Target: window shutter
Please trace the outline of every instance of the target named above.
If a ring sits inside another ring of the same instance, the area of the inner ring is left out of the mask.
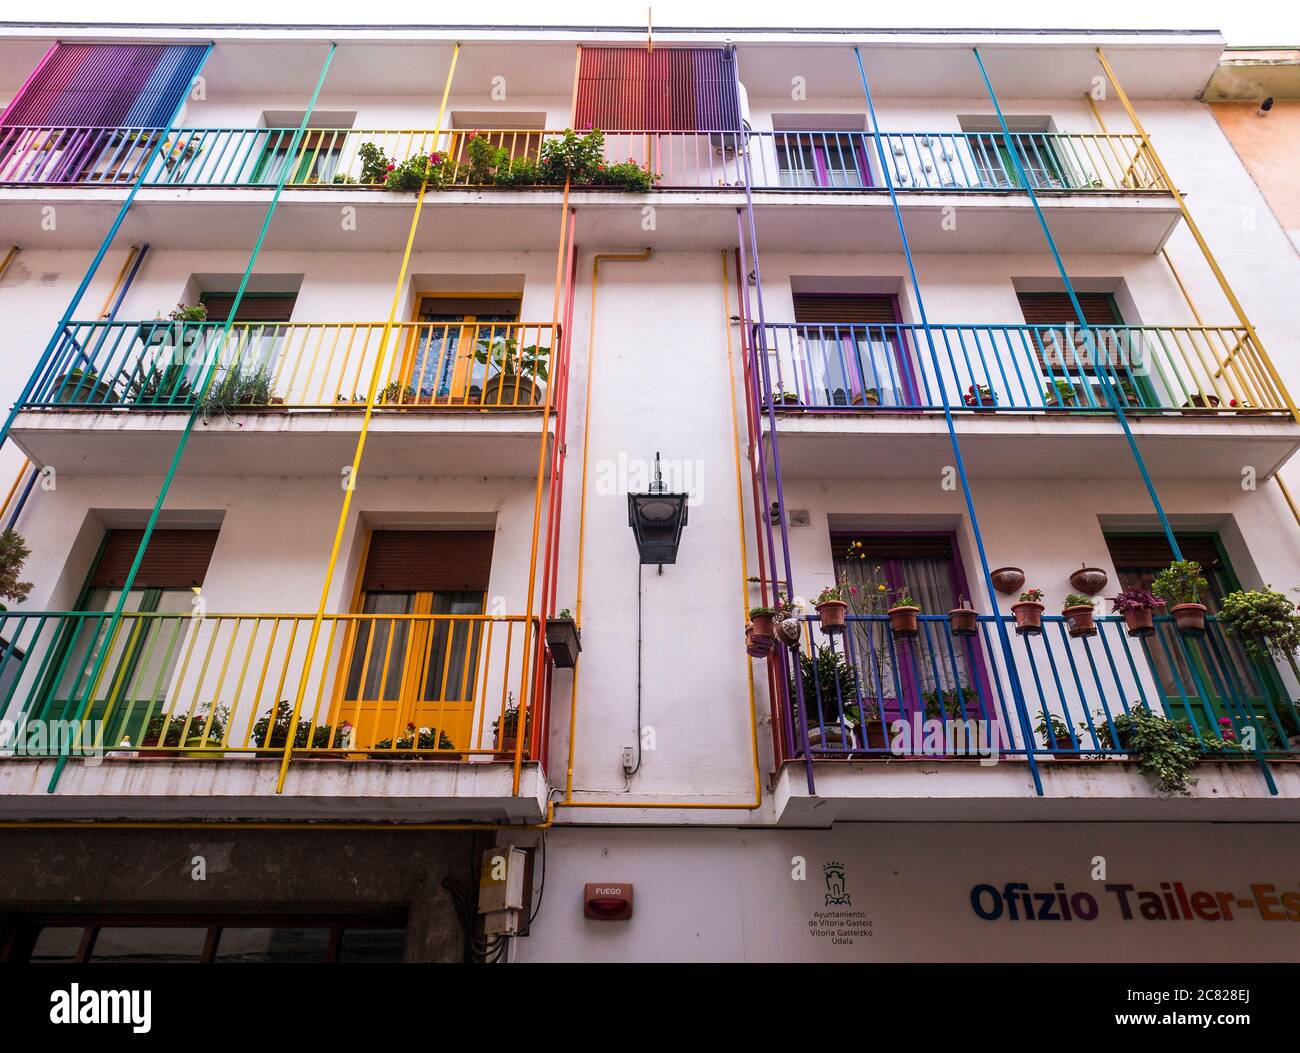
[[[1021,291],[1017,294],[1025,322],[1032,325],[1078,325],[1078,318],[1068,295],[1064,292],[1030,293]],[[1078,292],[1076,296],[1082,308],[1084,317],[1088,324],[1107,327],[1123,324],[1116,311],[1110,294]]]
[[[290,321],[296,301],[296,294],[276,294],[265,296],[245,296],[240,302],[234,321],[258,323],[284,323]],[[235,298],[233,293],[213,293],[203,296],[203,302],[207,309],[209,322],[226,322]]]
[[[162,529],[153,531],[133,587],[139,589],[180,589],[203,585],[219,530]],[[115,530],[108,531],[101,555],[90,581],[92,587],[120,588],[125,582],[143,535],[143,530]]]
[[[420,316],[422,320],[431,321],[460,320],[468,316],[485,318],[506,317],[518,320],[520,302],[518,298],[477,298],[429,297],[422,301],[420,307]]]
[[[821,294],[805,294],[795,293],[794,298],[795,321],[800,323],[817,324],[896,324],[895,297],[889,295]]]
[[[486,591],[489,581],[494,535],[492,531],[383,530],[372,533],[361,587],[367,591]]]
[[[653,51],[635,47],[583,47],[574,122],[577,129],[669,131],[737,131],[742,127],[731,51],[717,48],[658,48]]]
[[[1106,537],[1107,546],[1116,570],[1162,568],[1172,561],[1173,555],[1167,539],[1162,536],[1111,535]],[[1213,538],[1201,536],[1186,537],[1178,536],[1179,546],[1185,559],[1197,561],[1206,570],[1221,567],[1222,561]]]

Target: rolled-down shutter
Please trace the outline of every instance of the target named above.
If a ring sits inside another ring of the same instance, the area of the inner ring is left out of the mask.
[[[669,131],[739,131],[741,124],[733,54],[726,48],[657,48],[652,51],[638,47],[583,47],[581,55],[574,123],[578,129]]]
[[[1111,535],[1106,537],[1106,543],[1116,570],[1159,568],[1166,566],[1172,561],[1173,555],[1167,539],[1162,536]],[[1206,570],[1216,569],[1223,563],[1213,538],[1201,536],[1186,537],[1178,536],[1179,546],[1184,559],[1197,561]]]
[[[793,298],[796,322],[808,324],[895,324],[897,320],[895,297],[887,294],[806,294],[796,293]]]
[[[372,533],[363,578],[363,590],[370,591],[487,591],[489,581],[494,535],[492,531],[383,530]]]
[[[1078,325],[1078,317],[1068,295],[1064,292],[1048,292],[1038,293],[1018,292],[1017,296],[1026,323],[1034,325]],[[1088,324],[1107,327],[1122,324],[1110,294],[1078,292],[1076,296]]]
[[[197,587],[203,584],[219,531],[211,530],[163,529],[153,533],[133,585],[136,589],[177,589]],[[101,555],[90,582],[92,587],[120,588],[125,582],[143,535],[143,530],[115,529],[108,532]]]
[[[296,301],[296,294],[271,295],[245,296],[241,301],[234,317],[235,322],[289,323]],[[224,293],[214,293],[205,295],[203,302],[207,309],[209,322],[226,322],[234,301],[234,294]]]

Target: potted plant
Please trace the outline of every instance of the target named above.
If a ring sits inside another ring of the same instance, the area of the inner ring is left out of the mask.
[[[836,635],[844,632],[847,620],[848,604],[844,598],[849,588],[846,582],[842,581],[821,590],[813,604],[819,618],[822,632],[828,635]]]
[[[919,635],[918,617],[921,612],[921,607],[911,596],[909,586],[903,585],[893,597],[893,604],[887,611],[893,636],[901,638],[911,638]]]
[[[1062,614],[1066,622],[1069,635],[1073,638],[1096,636],[1097,631],[1094,618],[1094,601],[1083,595],[1072,593],[1065,598]]]
[[[949,611],[950,632],[954,637],[972,637],[977,635],[978,619],[978,612],[971,607],[969,601],[964,597],[959,600],[959,606]]]
[[[1151,591],[1167,603],[1174,618],[1177,631],[1183,636],[1194,637],[1204,634],[1207,606],[1198,601],[1208,589],[1208,583],[1202,575],[1200,564],[1192,560],[1176,560],[1155,576]]]
[[[30,550],[23,537],[12,528],[6,528],[0,534],[0,601],[4,600],[20,603],[26,599],[34,585],[30,582],[24,582],[20,579],[26,559],[30,557]],[[0,610],[7,610],[7,606],[0,602]]]
[[[218,414],[229,418],[234,410],[243,407],[263,407],[272,404],[270,371],[264,366],[250,373],[245,373],[237,363],[224,369],[221,378],[210,384],[202,405],[203,420],[206,424],[210,417]]]
[[[1199,409],[1217,409],[1220,404],[1220,399],[1216,394],[1195,392],[1179,407],[1184,414],[1194,414]]]
[[[90,368],[85,369],[73,368],[55,378],[52,384],[53,400],[57,405],[70,405],[115,403],[119,400],[116,393],[110,385],[100,380],[97,370]]]
[[[1288,597],[1266,585],[1262,590],[1238,590],[1224,596],[1216,618],[1225,635],[1240,640],[1248,655],[1257,661],[1286,660],[1296,678],[1300,682],[1300,668],[1297,663],[1297,656],[1300,652],[1300,612]]]
[[[889,735],[878,704],[872,700],[864,706],[854,703],[844,708],[844,721],[852,728],[859,747],[870,750],[887,750],[889,746]]]
[[[773,401],[778,408],[785,407],[798,407],[802,405],[801,401],[797,393],[792,391],[787,391],[779,384],[774,394]]]
[[[513,758],[517,750],[518,740],[519,706],[513,701],[513,693],[510,694],[508,703],[501,716],[492,722],[494,750],[498,756],[506,756]],[[529,751],[526,744],[523,753],[523,760],[530,760]],[[531,727],[531,712],[528,723]]]
[[[474,355],[476,362],[487,367],[491,373],[483,389],[482,404],[513,406],[540,405],[543,400],[538,381],[546,381],[548,377],[547,363],[551,348],[534,345],[519,346],[517,338],[504,336],[484,336],[479,338]]]
[[[1208,744],[1193,732],[1187,722],[1177,722],[1153,713],[1140,703],[1134,703],[1128,712],[1117,715],[1108,723],[1104,713],[1098,713],[1096,724],[1099,743],[1103,748],[1124,750],[1136,758],[1139,771],[1153,781],[1158,792],[1166,796],[1189,796],[1190,774]],[[1216,740],[1213,748],[1218,749],[1223,745]],[[1117,734],[1112,737],[1111,722]]]
[[[1076,407],[1081,405],[1080,393],[1071,381],[1064,379],[1056,379],[1047,386],[1044,392],[1044,403],[1050,407]]]
[[[988,385],[980,384],[971,384],[962,397],[964,405],[979,411],[987,411],[997,406],[996,397]]]
[[[1112,599],[1112,613],[1118,613],[1123,617],[1128,636],[1134,638],[1151,637],[1154,633],[1154,614],[1156,607],[1164,607],[1164,602],[1145,589],[1137,586],[1130,586]]]
[[[852,403],[855,405],[879,406],[880,402],[880,392],[878,388],[873,387],[869,387],[853,394]]]
[[[202,758],[214,756],[222,742],[228,717],[228,709],[222,705],[210,710],[201,710],[192,714],[176,714],[169,717],[159,713],[150,718],[143,729],[139,746],[143,748],[159,747],[184,748],[180,755],[189,758]],[[169,757],[168,752],[141,755],[157,759]]]
[[[171,346],[177,343],[178,334],[182,345],[188,347],[200,337],[201,329],[195,328],[208,320],[207,306],[202,303],[191,305],[181,302],[169,312],[166,320],[159,317],[152,323],[141,327],[140,334],[146,344],[153,346]]]
[[[972,689],[965,687],[960,687],[952,689],[923,691],[924,712],[927,719],[962,720],[966,719],[968,703],[978,704],[978,698]]]
[[[261,759],[275,759],[281,757],[288,741],[292,722],[292,705],[287,699],[283,699],[254,722],[251,732],[251,743],[260,750],[254,755]],[[293,732],[293,750],[298,751],[313,750],[346,749],[352,746],[352,725],[346,721],[341,722],[336,733],[330,724],[322,724],[313,728],[310,718],[300,717]],[[306,753],[297,755],[330,760],[332,753]]]
[[[775,627],[776,609],[772,607],[753,607],[749,612],[750,622],[746,629],[747,645],[747,653],[754,658],[765,658],[777,649],[777,641]]]
[[[810,748],[838,749],[851,745],[850,734],[841,718],[842,707],[857,702],[854,674],[843,653],[826,644],[813,648],[813,655],[800,652],[800,669],[803,698],[808,714],[808,743]],[[789,687],[791,700],[796,699],[795,686],[792,682]]]
[[[1032,588],[1021,593],[1020,601],[1011,607],[1015,621],[1015,631],[1021,635],[1039,635],[1042,631],[1042,615],[1045,608],[1043,603],[1044,595],[1042,589]]]
[[[560,668],[573,668],[576,664],[577,656],[582,650],[579,630],[569,609],[565,608],[555,617],[547,620],[546,631],[546,642],[555,665]]]
[[[1077,759],[1078,754],[1075,748],[1076,740],[1067,724],[1057,714],[1039,714],[1034,729],[1056,759]],[[1082,745],[1081,738],[1077,744]]]
[[[428,727],[418,727],[413,723],[408,723],[405,734],[396,739],[388,738],[375,742],[371,748],[374,752],[369,753],[370,759],[399,760],[462,760],[461,754],[453,752],[455,744],[439,729]]]
[[[183,409],[192,405],[196,396],[189,379],[190,367],[182,363],[174,363],[158,368],[154,366],[148,367],[147,372],[137,372],[127,385],[126,396],[127,401],[138,405],[155,406]]]

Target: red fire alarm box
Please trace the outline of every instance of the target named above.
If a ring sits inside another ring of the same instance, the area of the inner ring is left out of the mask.
[[[627,920],[633,915],[633,885],[624,883],[603,882],[599,883],[586,884],[584,888],[584,916],[589,919],[602,920]]]

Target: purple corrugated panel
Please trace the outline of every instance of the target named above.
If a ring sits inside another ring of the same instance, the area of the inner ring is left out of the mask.
[[[206,51],[205,45],[168,45],[159,60],[154,70],[122,122],[128,126],[157,127],[165,125],[188,93]]]
[[[734,64],[729,50],[709,48],[658,48],[651,52],[642,48],[583,48],[574,126],[632,130],[731,130],[740,128],[740,116],[735,85]]]

